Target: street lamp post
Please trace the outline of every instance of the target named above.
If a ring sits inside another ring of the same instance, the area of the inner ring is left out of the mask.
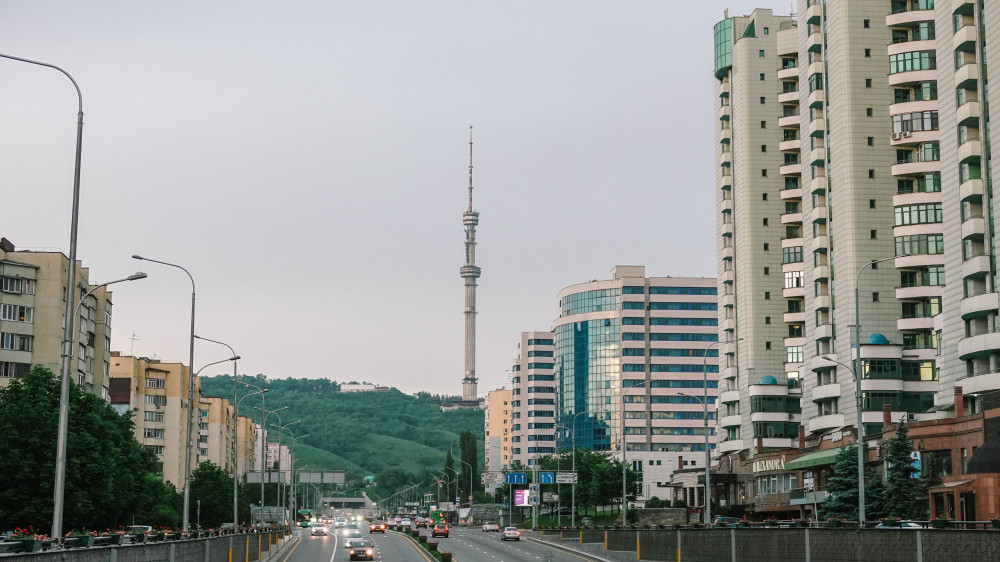
[[[237,500],[238,496],[238,484],[237,480],[238,476],[236,455],[238,454],[238,445],[236,444],[237,434],[236,424],[234,422],[234,469],[233,502],[233,509],[234,525],[239,523],[238,514],[238,504]],[[268,392],[268,389],[259,389],[259,387],[257,392],[247,394],[239,398],[234,408],[234,419],[238,420],[237,410],[238,411],[239,404],[247,397]]]
[[[281,440],[283,435],[283,431],[289,426],[297,423],[301,423],[302,420],[296,420],[283,425],[275,426],[279,430],[278,441],[278,452],[277,456],[278,468],[278,505],[281,517],[282,517],[282,523],[287,523],[287,519],[285,515],[284,490],[284,486],[282,482],[283,470],[281,459]]]
[[[280,421],[280,416],[277,412],[288,408],[287,405],[274,410],[269,410],[263,407],[254,407],[257,409],[266,412],[263,417],[261,423],[261,461],[260,474],[261,498],[259,523],[264,524],[264,479],[266,463],[266,452],[267,448],[266,435],[266,421],[268,416],[272,414],[276,415]]]
[[[460,459],[458,459],[461,463],[469,467],[470,471],[470,479],[469,498],[470,506],[472,502],[473,490],[473,468],[471,464]]]
[[[237,445],[238,435],[237,431],[238,409],[239,402],[238,397],[238,386],[237,380],[238,376],[237,361],[239,357],[231,346],[223,342],[195,335],[194,338],[214,343],[227,347],[233,355],[233,377],[234,385],[233,402],[234,406],[232,440],[233,478],[233,519],[234,525],[238,524],[237,489],[237,478],[238,474],[237,465]],[[254,395],[259,393],[253,393],[248,395]]]
[[[189,406],[187,424],[187,448],[185,454],[185,472],[184,477],[183,512],[182,533],[187,534],[189,530],[191,453],[190,453],[193,417],[194,384],[195,378],[191,376],[188,386],[188,400]],[[195,315],[196,291],[193,277],[187,269],[179,265],[144,257],[135,253],[131,258],[143,261],[148,261],[182,270],[189,277],[192,287],[189,346],[189,370],[193,369],[194,361]]]
[[[70,239],[68,253],[68,268],[64,314],[64,330],[62,346],[60,409],[57,433],[56,471],[54,486],[54,509],[51,537],[57,541],[62,535],[62,520],[66,457],[66,443],[68,430],[69,400],[68,380],[75,332],[70,316],[75,307],[76,265],[79,208],[83,121],[82,93],[74,78],[66,71],[55,65],[8,55],[0,54],[0,57],[54,69],[66,76],[74,86],[78,97],[78,116],[76,138],[74,180],[72,202]]]
[[[571,525],[575,528],[575,517],[576,513],[575,506],[575,491],[577,476],[576,478],[575,461],[576,439],[575,441],[577,419],[580,415],[594,413],[601,410],[591,410],[589,411],[583,411],[576,413],[573,417],[573,429],[571,430],[573,451],[572,454],[572,468],[574,475],[574,482],[572,486],[572,508]]]
[[[187,444],[186,465],[186,473],[187,475],[186,482],[190,480],[190,450],[195,441],[191,437],[191,425],[190,421],[192,417],[191,413],[195,406],[193,402],[189,402],[189,408],[188,419],[189,419],[188,430],[189,436]],[[205,368],[215,365],[223,363],[227,361],[236,361],[240,357],[234,355],[233,357],[213,362],[205,365],[197,370],[191,378],[191,382],[195,380]],[[185,488],[189,495],[189,483],[186,483]],[[186,522],[184,528],[187,533],[188,526]],[[185,521],[187,521],[187,509],[185,512]],[[190,496],[186,494],[186,499]],[[189,506],[186,502],[185,507]]]
[[[712,342],[705,349],[703,357],[703,416],[705,440],[705,515],[705,525],[712,525],[711,512],[710,459],[711,453],[709,439],[708,414],[707,408],[708,404],[707,365],[707,360],[710,349],[714,346],[724,344],[735,343],[743,340],[743,338],[735,338],[735,339]]]
[[[62,518],[64,503],[64,490],[68,425],[69,401],[68,392],[69,374],[76,345],[76,320],[79,316],[80,308],[90,295],[102,287],[118,283],[143,279],[148,276],[142,272],[138,272],[125,278],[107,282],[93,286],[87,293],[83,295],[75,307],[67,322],[68,328],[73,335],[67,347],[69,354],[63,356],[63,373],[61,384],[60,412],[57,439],[57,456],[56,479],[57,487],[54,500],[53,540],[60,540],[61,536]]]
[[[622,435],[621,439],[622,443],[622,484],[623,488],[622,507],[622,527],[627,527],[627,480],[626,453],[627,447],[625,429],[625,397],[629,389],[636,388],[645,388],[646,385],[645,380],[637,383],[629,385],[623,385],[622,392],[622,408],[620,414],[620,422]]]

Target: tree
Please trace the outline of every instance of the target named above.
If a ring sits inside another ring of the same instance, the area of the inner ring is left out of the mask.
[[[885,492],[885,509],[887,515],[908,519],[916,518],[919,513],[919,496],[921,489],[916,478],[919,472],[912,464],[913,443],[908,439],[908,431],[904,422],[900,421],[897,426],[895,436],[886,442],[884,459],[887,472]]]
[[[463,492],[460,496],[466,501],[466,498],[473,495],[477,487],[478,463],[478,456],[479,448],[474,434],[468,430],[463,430],[460,434],[459,438],[460,450],[460,458],[463,463],[461,467],[462,471],[462,475],[460,481]]]
[[[198,466],[191,476],[190,492],[192,512],[189,519],[203,527],[217,527],[225,522],[230,522],[232,518],[232,504],[233,482],[231,477],[220,467],[209,461],[205,461]],[[200,500],[200,513],[197,509]]]
[[[71,382],[69,396],[70,416],[67,437],[63,530],[112,528],[126,522],[149,501],[145,482],[157,466],[156,457],[136,441],[131,413],[120,415],[108,403]],[[9,386],[0,390],[0,430],[7,448],[0,459],[0,528],[22,527],[28,525],[44,529],[52,522],[56,439],[59,410],[60,381],[48,368],[35,365],[24,378],[12,380]]]
[[[448,480],[448,486],[455,484],[457,480],[457,474],[454,468],[454,460],[451,449],[450,447],[446,455],[445,466],[445,474]],[[451,500],[447,497],[450,493],[446,491],[446,502]],[[456,495],[458,489],[456,486]]]
[[[819,515],[823,518],[840,517],[850,520],[858,520],[858,498],[857,445],[851,445],[840,450],[837,455],[833,467],[834,474],[828,481],[826,489],[830,495],[820,508]]]

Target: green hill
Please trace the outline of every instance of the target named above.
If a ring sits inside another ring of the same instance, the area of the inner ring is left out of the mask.
[[[319,469],[347,469],[349,478],[376,474],[385,468],[397,468],[413,474],[441,470],[450,446],[458,456],[459,433],[469,429],[477,438],[479,451],[483,451],[484,415],[482,411],[469,409],[441,411],[441,398],[421,393],[419,397],[407,395],[393,388],[387,392],[340,393],[336,382],[325,379],[297,379],[269,380],[259,374],[257,378],[241,377],[241,381],[268,389],[264,401],[267,409],[288,408],[268,417],[268,426],[286,423],[302,420],[288,428],[295,436],[309,434],[296,442],[296,463]],[[231,376],[202,377],[202,395],[232,399],[233,383]],[[262,414],[255,406],[261,406],[260,396],[252,396],[243,401],[239,414],[260,422]],[[240,384],[239,396],[254,393],[255,389]],[[277,431],[269,427],[271,440],[276,439]]]

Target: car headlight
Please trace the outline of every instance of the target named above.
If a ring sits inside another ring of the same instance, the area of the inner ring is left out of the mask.
[[[373,554],[373,550],[372,549],[368,549],[366,552],[367,555],[371,555]]]

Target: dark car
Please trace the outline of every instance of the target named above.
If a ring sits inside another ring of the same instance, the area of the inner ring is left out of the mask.
[[[431,533],[432,537],[441,537],[448,538],[449,534],[449,529],[447,523],[440,523],[434,525]]]
[[[374,546],[370,541],[364,540],[359,541],[355,541],[350,548],[350,560],[374,560]]]
[[[378,521],[373,521],[370,525],[370,533],[376,533],[376,532],[385,534],[386,529],[386,524],[382,522]]]

